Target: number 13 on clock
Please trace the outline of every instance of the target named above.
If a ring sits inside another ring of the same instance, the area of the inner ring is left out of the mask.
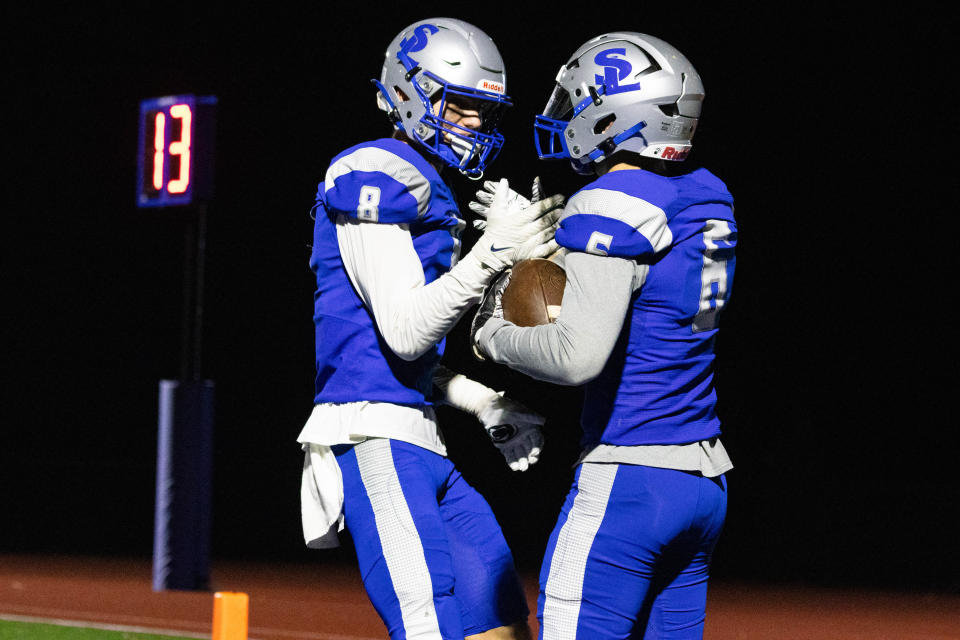
[[[158,207],[185,206],[209,200],[213,192],[213,170],[216,97],[210,96],[178,95],[143,100],[140,104],[137,185],[137,207]]]

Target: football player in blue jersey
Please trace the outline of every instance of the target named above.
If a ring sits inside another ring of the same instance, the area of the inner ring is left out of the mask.
[[[509,549],[491,509],[448,460],[433,406],[442,402],[476,415],[513,469],[522,470],[538,460],[542,417],[490,388],[439,366],[446,334],[479,299],[491,278],[520,259],[546,255],[557,249],[553,238],[563,203],[560,196],[530,202],[500,182],[481,235],[470,252],[460,258],[461,218],[451,190],[439,174],[446,166],[469,176],[481,176],[504,142],[496,127],[502,111],[509,105],[503,61],[493,41],[477,27],[455,19],[435,18],[409,25],[388,45],[376,99],[395,129],[391,137],[360,143],[334,157],[317,192],[311,266],[316,275],[315,311],[316,369],[314,408],[298,439],[305,451],[301,500],[305,540],[310,547],[337,546],[337,532],[345,526],[352,536],[366,591],[394,639],[528,638],[528,610]]]
[[[560,70],[554,92],[535,124],[539,157],[569,159],[576,171],[597,177],[568,199],[557,235],[567,279],[556,323],[520,328],[502,319],[497,297],[508,279],[498,279],[480,305],[471,332],[474,349],[481,355],[541,380],[567,385],[584,385],[582,450],[572,487],[549,541],[541,571],[538,610],[542,638],[702,638],[709,562],[725,519],[727,499],[725,473],[733,467],[721,443],[712,370],[719,315],[729,300],[734,270],[737,231],[731,195],[721,180],[706,170],[676,170],[689,152],[705,92],[698,74],[684,54],[662,40],[641,33],[625,32],[597,36],[580,47]],[[482,209],[493,197],[482,189],[474,206]]]

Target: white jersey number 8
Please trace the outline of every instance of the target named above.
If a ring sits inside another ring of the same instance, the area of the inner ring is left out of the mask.
[[[360,188],[359,200],[357,210],[357,216],[359,220],[374,222],[378,222],[378,206],[380,201],[381,193],[379,187],[365,185]]]

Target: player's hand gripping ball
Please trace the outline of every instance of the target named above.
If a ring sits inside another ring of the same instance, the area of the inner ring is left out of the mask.
[[[504,319],[518,326],[537,326],[555,321],[560,310],[566,278],[564,270],[551,260],[538,258],[525,260],[513,265],[509,281],[501,296],[501,302]]]
[[[529,327],[553,322],[559,315],[566,278],[564,270],[557,264],[547,259],[535,258],[519,261],[511,268],[506,269],[488,285],[471,325],[470,341],[475,357],[482,361],[487,359],[487,355],[480,346],[480,335],[483,328],[491,318],[501,318],[519,326]]]

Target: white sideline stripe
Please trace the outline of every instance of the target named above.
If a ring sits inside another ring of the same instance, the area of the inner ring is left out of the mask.
[[[58,620],[62,617],[73,620],[82,620],[92,618],[108,618],[117,620],[121,623],[127,622],[135,626],[148,627],[154,623],[160,628],[171,623],[179,623],[193,628],[195,633],[209,626],[187,620],[172,620],[168,618],[164,618],[105,613],[97,611],[85,611],[16,605],[9,606],[0,604],[4,611],[16,610],[28,614],[36,614],[36,616],[53,620]],[[0,616],[17,615],[4,612]]]
[[[209,640],[211,633],[200,633],[182,630],[161,629],[139,626],[101,623],[82,620],[67,620],[56,618],[17,615],[4,613],[0,613],[0,621],[19,622],[81,628],[88,628],[109,631],[139,633],[194,638],[205,640]],[[378,638],[346,634],[338,634],[322,632],[306,632],[277,629],[265,627],[249,627],[250,640],[256,640],[257,635],[291,638],[293,640],[381,640]]]
[[[205,634],[188,631],[150,628],[138,626],[111,624],[78,620],[67,620],[56,618],[48,618],[0,613],[0,620],[14,622],[18,622],[80,628],[88,628],[107,631],[126,632],[159,635],[164,635],[205,639],[210,637],[209,633]]]
[[[578,482],[578,492],[566,521],[560,531],[551,559],[551,564],[545,589],[542,636],[544,640],[574,640],[576,636],[587,559],[597,532],[602,522],[619,465],[583,463]]]
[[[434,605],[432,579],[426,563],[424,550],[411,513],[403,493],[392,455],[391,442],[387,439],[371,439],[354,446],[361,479],[370,501],[383,554],[400,608],[402,620],[408,640],[441,639],[439,623]]]

